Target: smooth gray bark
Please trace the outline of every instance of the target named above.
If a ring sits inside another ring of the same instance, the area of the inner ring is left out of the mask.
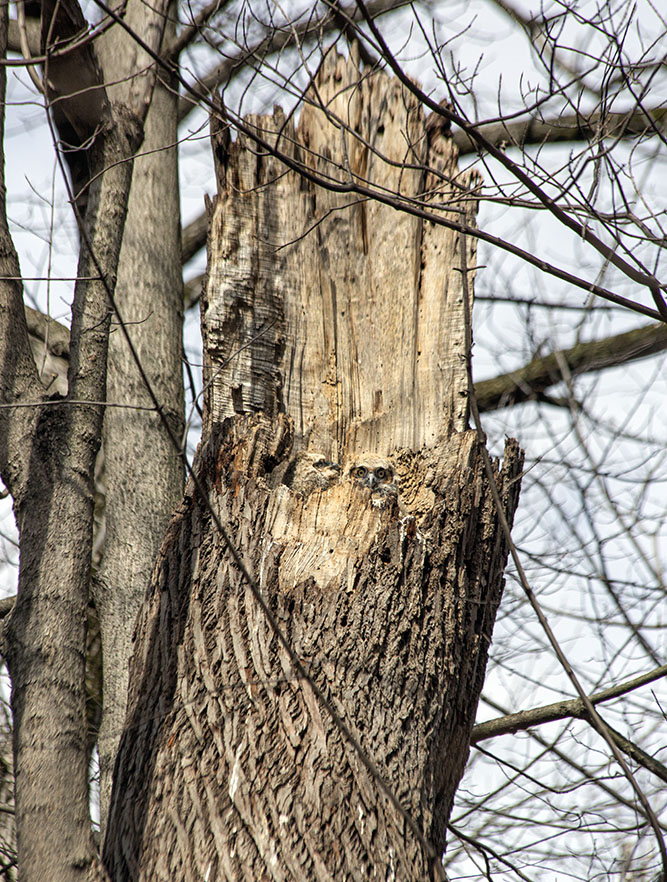
[[[183,492],[183,467],[157,413],[136,407],[150,408],[152,402],[123,334],[117,326],[110,340],[108,390],[109,401],[126,404],[127,408],[107,408],[104,426],[106,521],[105,546],[99,581],[95,583],[95,602],[99,613],[104,659],[103,718],[99,736],[101,822],[104,830],[116,751],[126,712],[128,666],[136,617],[170,517]],[[183,313],[177,142],[176,95],[173,83],[164,82],[162,70],[157,80],[146,122],[141,154],[136,160],[116,288],[116,301],[138,355],[154,391],[178,439],[183,435],[182,324]],[[122,33],[108,50],[108,64],[118,65],[117,53],[134,53],[131,41]],[[173,23],[167,27],[166,40],[173,31]]]
[[[70,403],[105,400],[106,354],[110,316],[105,286],[99,281],[77,282],[73,308],[67,399],[35,406],[30,441],[22,439],[29,454],[18,475],[6,481],[13,495],[21,548],[18,597],[7,630],[7,659],[12,683],[18,848],[22,880],[41,880],[46,873],[63,882],[88,878],[97,859],[89,820],[84,685],[86,626],[92,545],[93,469],[101,435],[102,406]],[[112,169],[98,177],[90,192],[87,232],[97,263],[84,248],[79,267],[81,278],[96,277],[99,268],[112,286],[116,271],[131,175],[131,160],[137,141],[137,127],[116,119],[94,147],[93,169]]]
[[[0,345],[2,403],[18,406],[1,409],[0,471],[13,498],[21,551],[18,595],[5,629],[5,655],[11,677],[18,856],[22,880],[92,880],[103,876],[92,834],[89,813],[88,759],[85,699],[85,659],[93,527],[93,473],[101,438],[112,305],[132,174],[132,161],[142,136],[142,118],[150,102],[155,72],[143,60],[140,76],[130,79],[125,101],[108,102],[93,47],[84,40],[75,49],[47,62],[48,100],[58,103],[53,115],[61,140],[77,145],[77,163],[70,166],[78,211],[85,211],[69,342],[66,396],[45,397],[30,347],[19,281],[4,281],[0,287],[2,298]],[[77,4],[45,3],[42,36],[47,53],[56,41],[75,40],[85,23]],[[0,267],[3,276],[21,276],[7,228],[3,189]],[[147,39],[158,46],[164,18],[159,9],[146,25]],[[136,71],[136,52],[122,73]],[[4,6],[2,36],[6,34],[6,10]]]

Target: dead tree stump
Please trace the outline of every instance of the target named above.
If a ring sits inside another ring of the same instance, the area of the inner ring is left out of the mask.
[[[207,282],[202,300],[206,401],[204,433],[196,467],[199,479],[300,661],[350,727],[437,854],[444,851],[452,801],[466,762],[507,557],[475,432],[467,429],[466,334],[459,251],[464,243],[472,267],[475,249],[454,231],[357,196],[315,187],[244,137],[229,144],[221,132],[213,137],[220,189],[211,209]],[[119,752],[105,859],[112,880],[258,880],[429,879],[432,869],[428,855],[291,662],[233,562],[192,482],[163,546],[137,632],[126,732]],[[266,141],[338,182],[362,181],[436,205],[455,219],[470,209],[472,181],[457,172],[456,151],[446,134],[436,129],[428,136],[417,100],[397,82],[380,73],[361,75],[355,62],[330,53],[296,127],[281,111],[248,120]],[[289,484],[289,464],[301,450],[341,463],[341,472],[320,489]],[[521,452],[509,441],[496,480],[510,522],[518,500]],[[369,455],[387,461],[397,480],[387,493],[357,485],[348,470]]]

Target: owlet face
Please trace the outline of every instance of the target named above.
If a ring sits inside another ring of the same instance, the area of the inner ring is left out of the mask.
[[[361,486],[370,488],[371,490],[382,489],[393,482],[393,469],[386,461],[377,459],[375,458],[365,460],[353,466],[350,470],[349,474],[353,481]]]
[[[306,495],[316,490],[325,490],[340,478],[340,468],[338,464],[330,461],[320,454],[302,451],[293,459],[282,481],[296,492]]]

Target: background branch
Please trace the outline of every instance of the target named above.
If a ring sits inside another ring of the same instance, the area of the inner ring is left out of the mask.
[[[564,359],[573,375],[596,371],[638,360],[663,351],[667,348],[667,326],[661,323],[649,325],[627,332],[602,339],[577,344],[570,348],[534,358],[521,368],[474,384],[480,411],[489,411],[511,406],[521,402],[538,399],[547,389],[563,380],[562,372],[559,366],[559,359]]]

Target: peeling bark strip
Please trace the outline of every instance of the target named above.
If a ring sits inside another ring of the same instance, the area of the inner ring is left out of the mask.
[[[376,205],[352,203],[347,197],[314,191],[271,159],[214,133],[221,193],[212,209],[208,279],[203,305],[207,392],[205,432],[196,468],[210,504],[224,524],[299,659],[379,768],[381,775],[438,853],[446,848],[446,820],[465,764],[508,554],[485,474],[478,435],[467,429],[463,311],[456,235]],[[421,880],[430,878],[429,856],[292,663],[240,574],[191,482],[162,547],[136,634],[126,728],[118,755],[104,860],[112,880]],[[394,162],[421,165],[427,142],[421,112],[399,85],[380,74],[361,80],[353,63],[332,55],[322,68],[313,95]],[[443,179],[383,162],[309,107],[302,114],[294,150],[311,151],[315,162],[337,175],[361,174],[417,194],[438,184],[437,200],[458,211],[466,190],[444,191]],[[295,451],[305,449],[338,457],[347,467],[322,490],[286,482]],[[345,469],[365,451],[389,458],[399,492],[376,493],[351,481]],[[511,440],[496,480],[510,522],[518,500],[522,454]],[[429,163],[455,177],[455,154],[441,130],[429,146]],[[271,118],[254,118],[261,131],[280,130],[282,140],[296,139],[296,133],[277,110]]]

